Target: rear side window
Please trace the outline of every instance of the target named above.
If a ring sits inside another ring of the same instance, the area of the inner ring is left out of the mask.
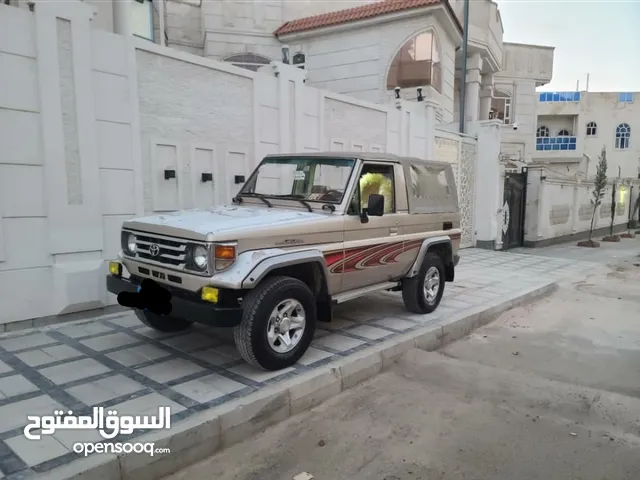
[[[439,166],[416,164],[410,165],[410,191],[412,207],[412,213],[423,213],[456,212],[457,201],[455,186],[451,168],[447,166]]]

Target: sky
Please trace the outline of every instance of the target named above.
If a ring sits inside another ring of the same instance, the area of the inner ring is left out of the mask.
[[[590,1],[584,0],[497,0],[504,28],[504,41],[552,46],[556,47],[554,53],[553,80],[539,91],[576,91],[576,82],[580,80],[580,91],[586,88],[586,74],[590,74],[588,91],[640,91],[640,0],[629,0],[625,1],[611,0]]]

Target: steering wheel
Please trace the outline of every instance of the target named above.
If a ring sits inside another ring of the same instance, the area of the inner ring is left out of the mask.
[[[319,199],[319,200],[324,201],[339,201],[341,198],[343,194],[341,191],[332,189],[324,193]]]

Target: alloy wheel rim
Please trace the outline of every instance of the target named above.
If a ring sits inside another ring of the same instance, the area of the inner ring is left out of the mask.
[[[437,268],[431,265],[427,271],[425,278],[423,287],[425,300],[430,304],[434,303],[437,297],[440,287],[440,274]]]
[[[303,306],[298,300],[292,299],[287,299],[280,302],[273,310],[269,318],[267,326],[267,338],[269,345],[273,351],[280,354],[287,353],[294,349],[300,342],[304,334],[306,323],[306,314]]]

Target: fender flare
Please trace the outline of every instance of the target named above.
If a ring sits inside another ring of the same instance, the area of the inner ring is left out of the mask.
[[[423,261],[429,248],[434,245],[441,244],[452,244],[450,236],[436,236],[424,240],[419,250],[418,255],[416,259],[409,270],[406,276],[407,278],[411,278],[416,276],[420,270]],[[452,247],[450,251],[453,251]],[[453,263],[453,258],[451,260]]]
[[[317,263],[321,269],[324,278],[322,279],[326,288],[328,289],[328,284],[329,274],[324,255],[318,250],[312,249],[285,253],[265,258],[252,268],[250,272],[243,278],[242,285],[242,289],[251,289],[258,285],[271,271],[284,267],[313,263]]]

